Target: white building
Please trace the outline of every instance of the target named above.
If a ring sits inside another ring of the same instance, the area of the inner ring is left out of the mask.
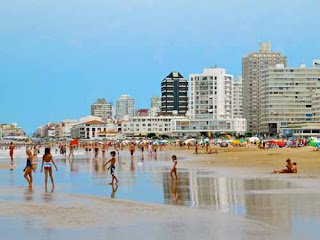
[[[260,128],[262,133],[269,135],[276,135],[280,133],[280,128],[286,126],[290,123],[301,122],[309,122],[313,121],[313,111],[317,112],[317,100],[316,91],[320,86],[320,68],[308,68],[303,64],[297,68],[286,67],[282,64],[279,64],[275,67],[266,69],[262,71],[261,82],[261,124]],[[315,105],[313,108],[313,100]]]
[[[117,100],[116,105],[116,119],[119,120],[123,120],[128,119],[126,120],[133,118],[135,114],[135,100],[128,95],[121,95],[119,99]]]
[[[79,139],[96,140],[101,138],[99,136],[101,132],[106,132],[108,127],[106,122],[97,120],[93,120],[86,122],[82,122],[73,126],[73,127],[71,130],[71,137],[74,139]]]
[[[200,135],[207,136],[211,136],[216,134],[232,133],[238,135],[238,134],[245,135],[247,127],[246,129],[247,124],[246,119],[242,118],[236,119],[218,119],[214,120],[214,119],[209,120],[197,119],[186,119],[184,120],[176,119],[171,122],[172,131],[172,135],[182,137],[196,137]]]
[[[67,120],[63,120],[63,122],[58,124],[55,129],[55,138],[58,139],[67,139],[71,138],[71,131],[72,127],[78,123],[78,121],[76,120],[65,119]]]
[[[113,119],[113,108],[111,103],[107,103],[105,99],[103,98],[98,98],[96,102],[95,103],[91,105],[91,115],[100,117],[105,121]]]
[[[225,69],[219,68],[205,68],[202,74],[190,74],[190,98],[189,102],[190,120],[175,120],[173,123],[173,134],[180,136],[197,136],[199,135],[208,136],[212,134],[225,133],[244,134],[246,131],[246,119],[241,118],[241,102],[242,98],[241,81],[234,84],[233,75],[227,74]],[[233,113],[236,107],[236,114]],[[234,91],[236,92],[236,96],[234,96]]]
[[[202,74],[190,74],[190,98],[189,100],[190,106],[189,110],[191,119],[228,119],[232,118],[232,102],[233,80],[233,75],[227,74],[225,69],[219,68],[205,68]]]
[[[181,119],[187,120],[185,117],[181,116],[160,116],[156,117],[135,117],[129,121],[122,122],[122,131],[123,135],[132,136],[137,136],[142,135],[140,136],[145,136],[149,133],[154,133],[158,135],[172,135],[172,128],[171,124],[173,120]]]
[[[233,118],[243,118],[243,91],[242,78],[243,77],[239,76],[236,81],[233,82]]]

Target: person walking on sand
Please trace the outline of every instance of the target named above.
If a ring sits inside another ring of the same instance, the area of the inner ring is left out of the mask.
[[[69,154],[68,158],[70,159],[71,155],[73,160],[74,158],[74,146],[71,144],[70,143],[69,150]]]
[[[32,171],[34,171],[33,166],[32,164],[33,160],[32,152],[28,149],[26,151],[27,156],[28,156],[26,164],[26,166],[23,171],[24,171],[24,176],[25,178],[28,182],[30,187],[32,187],[33,178],[32,175]]]
[[[11,160],[11,165],[13,165],[13,158],[15,146],[13,143],[14,142],[11,142],[9,148],[9,152]]]
[[[194,147],[195,145],[195,154],[198,154],[198,143],[196,141]]]
[[[52,173],[52,163],[55,167],[57,172],[58,170],[58,169],[52,156],[50,152],[50,148],[45,148],[45,152],[43,156],[42,164],[41,168],[41,172],[43,172],[43,167],[45,170],[45,188],[47,188],[48,173],[49,173],[51,180],[53,189],[54,187],[54,181]]]
[[[172,181],[174,180],[173,173],[175,176],[175,182],[179,181],[178,180],[177,173],[177,157],[178,156],[174,155],[172,157],[173,166],[170,172],[170,174]]]
[[[129,148],[131,156],[132,160],[133,159],[133,155],[135,151],[135,146],[132,142]]]
[[[108,184],[112,185],[114,184],[114,180],[116,180],[116,184],[120,183],[119,182],[119,181],[115,175],[115,166],[116,160],[115,155],[116,157],[116,153],[115,151],[111,151],[110,154],[112,158],[102,166],[104,167],[110,163],[110,167],[109,165],[108,170],[110,169],[110,172],[112,176],[112,181]]]
[[[37,157],[38,151],[37,146],[35,145],[34,144],[33,152],[33,156],[35,163],[38,159]]]

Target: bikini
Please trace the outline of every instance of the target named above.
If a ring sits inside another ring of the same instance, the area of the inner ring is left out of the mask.
[[[45,164],[44,162],[44,168],[51,168],[51,163],[50,162],[46,162]]]
[[[32,166],[31,162],[29,158],[27,158],[26,168],[27,167],[32,167]]]

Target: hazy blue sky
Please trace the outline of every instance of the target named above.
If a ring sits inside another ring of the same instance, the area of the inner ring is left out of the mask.
[[[212,0],[86,0],[2,0],[0,6],[0,122],[5,123],[17,122],[30,134],[41,124],[62,120],[66,118],[77,118],[90,113],[90,105],[100,96],[114,102],[122,94],[129,94],[136,99],[137,108],[147,108],[150,104],[150,95],[160,95],[160,81],[171,71],[178,71],[188,79],[189,74],[201,72],[204,67],[216,66],[226,68],[229,74],[241,75],[241,60],[248,52],[257,50],[259,41],[271,41],[274,51],[279,51],[288,56],[288,66],[295,66],[303,62],[310,66],[313,59],[320,58],[320,2],[312,0],[250,0],[245,1],[233,0],[216,1]]]

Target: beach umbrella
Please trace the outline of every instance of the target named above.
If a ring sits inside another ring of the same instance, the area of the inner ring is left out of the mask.
[[[233,140],[232,143],[234,145],[238,144],[241,145],[241,142],[238,140]]]
[[[311,146],[316,147],[318,145],[313,141],[312,141],[308,144]]]
[[[281,147],[284,147],[285,145],[285,143],[280,141],[276,143],[278,144],[277,145]]]

